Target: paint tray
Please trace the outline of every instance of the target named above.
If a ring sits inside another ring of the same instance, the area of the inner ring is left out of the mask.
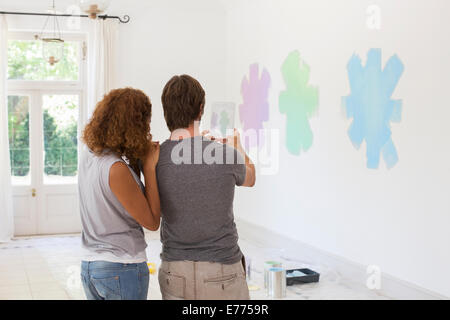
[[[301,284],[317,282],[319,281],[320,274],[310,269],[304,268],[302,269],[294,269],[286,270],[286,285],[289,286],[297,284]],[[298,276],[289,276],[289,274],[291,274],[295,272],[295,271],[299,271],[304,275]]]

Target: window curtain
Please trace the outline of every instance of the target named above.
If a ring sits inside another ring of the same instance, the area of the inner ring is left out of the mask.
[[[114,88],[116,73],[117,42],[118,34],[118,22],[112,19],[99,19],[90,21],[90,25],[88,53],[88,92],[87,115],[85,120],[89,119],[97,103],[102,100],[104,95]]]
[[[8,135],[8,117],[7,94],[6,86],[7,72],[7,38],[8,32],[6,19],[4,15],[0,15],[0,242],[6,242],[10,241],[14,234],[13,208],[12,201],[11,171],[10,166],[9,138]]]

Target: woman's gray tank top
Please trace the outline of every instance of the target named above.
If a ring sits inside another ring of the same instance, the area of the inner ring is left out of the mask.
[[[84,248],[96,253],[110,253],[117,257],[130,256],[134,257],[143,252],[147,246],[142,228],[135,220],[125,209],[110,189],[109,182],[109,174],[111,166],[117,162],[122,162],[126,164],[124,160],[118,156],[112,153],[105,154],[101,156],[97,156],[83,145],[79,164],[78,177],[79,200],[82,228],[82,244]],[[140,179],[130,167],[130,171],[143,192],[146,192]]]

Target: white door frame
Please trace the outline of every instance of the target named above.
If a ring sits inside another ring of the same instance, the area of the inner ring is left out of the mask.
[[[31,181],[30,185],[12,185],[16,206],[21,207],[15,209],[15,235],[24,235],[77,232],[81,231],[78,210],[77,184],[45,185],[43,180],[44,176],[43,105],[43,96],[55,94],[79,95],[78,105],[79,109],[78,122],[78,137],[80,137],[81,129],[87,114],[86,101],[86,69],[85,48],[87,40],[86,34],[64,34],[64,40],[80,42],[79,81],[34,81],[8,80],[8,95],[29,96],[29,106],[30,120],[29,124],[30,162],[30,175]],[[70,201],[66,206],[62,205],[61,215],[55,214],[49,217],[49,196],[60,196],[59,202]],[[34,40],[34,32],[13,32],[8,33],[9,39],[26,40]],[[78,142],[78,156],[82,145]],[[64,210],[70,210],[72,214],[68,214]],[[35,197],[31,191],[36,190]]]

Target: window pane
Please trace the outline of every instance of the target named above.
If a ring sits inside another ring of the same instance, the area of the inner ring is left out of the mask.
[[[42,41],[14,40],[8,40],[8,79],[15,80],[58,80],[77,81],[79,76],[79,42],[64,42],[64,57],[58,62],[52,66],[43,59]]]
[[[79,102],[77,95],[43,95],[43,102],[44,148],[44,184],[76,183],[77,175],[77,144],[77,130],[78,126]]]
[[[30,160],[29,127],[29,97],[25,96],[8,96],[8,128],[9,136],[10,158],[11,167],[12,183],[16,185],[30,184]]]

